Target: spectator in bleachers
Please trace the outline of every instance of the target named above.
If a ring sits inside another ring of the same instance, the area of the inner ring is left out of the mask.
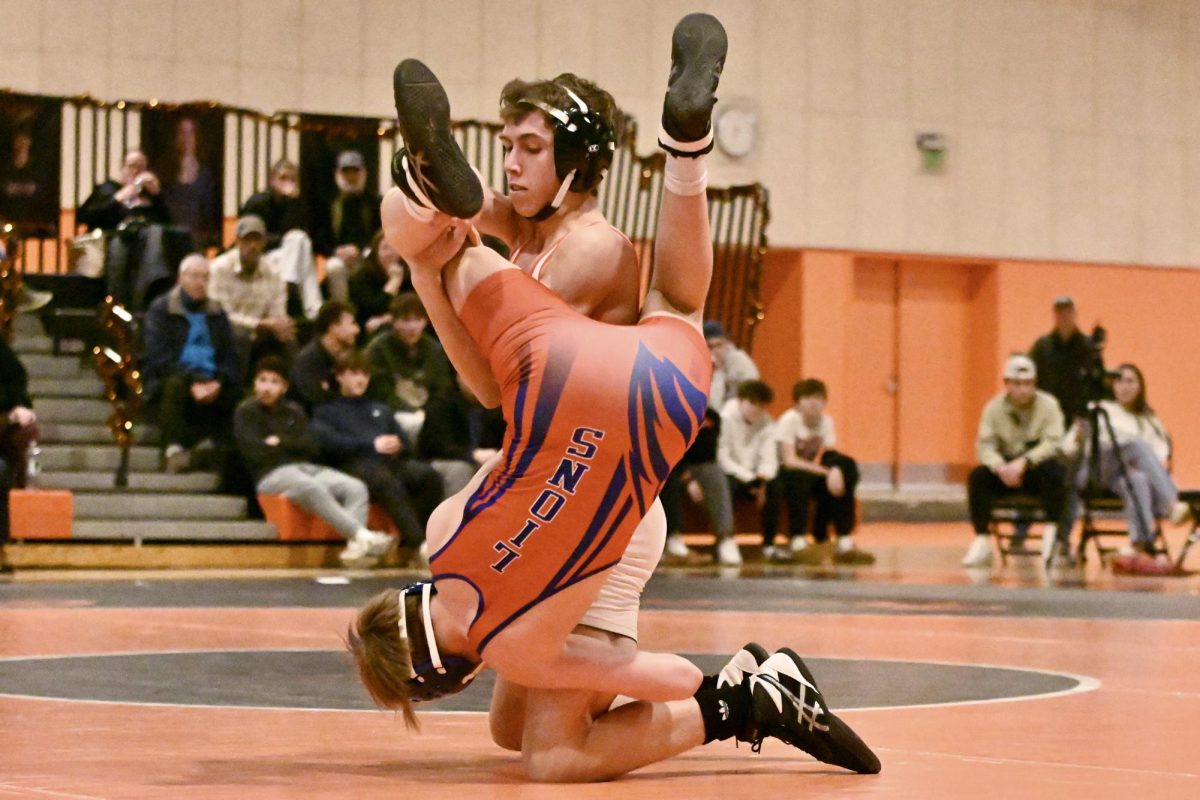
[[[1101,416],[1098,439],[1097,476],[1100,486],[1118,495],[1122,500],[1130,538],[1129,546],[1121,552],[1127,561],[1140,555],[1155,556],[1156,521],[1168,519],[1177,524],[1187,520],[1189,513],[1188,505],[1179,501],[1179,491],[1169,472],[1172,444],[1165,427],[1148,403],[1144,375],[1135,364],[1125,363],[1118,366],[1112,388],[1114,399],[1100,401],[1100,408],[1111,423],[1116,439],[1116,447]],[[1089,478],[1091,439],[1089,422],[1082,421],[1067,435],[1067,442],[1081,442],[1084,451],[1075,478],[1076,487],[1083,490]],[[1118,450],[1124,463],[1128,482],[1120,475],[1117,460]]]
[[[441,344],[427,332],[428,317],[418,296],[414,293],[402,293],[391,303],[390,312],[393,318],[390,327],[372,340],[366,351],[372,374],[372,391],[375,397],[388,403],[400,416],[401,423],[411,435],[416,436],[424,417],[424,410],[430,397],[451,389],[454,383],[453,370]]]
[[[498,408],[488,409],[483,407],[461,376],[456,376],[455,385],[431,398],[426,407],[426,417],[420,431],[417,443],[417,453],[420,458],[431,463],[443,477],[446,496],[456,493],[466,486],[479,467],[498,453],[502,447],[505,427],[502,411]]]
[[[285,399],[288,386],[285,362],[276,356],[267,356],[255,365],[254,394],[239,404],[234,415],[234,434],[239,455],[254,479],[258,493],[283,496],[305,511],[327,522],[346,538],[347,544],[339,557],[346,566],[372,566],[392,546],[392,536],[367,529],[369,498],[367,486],[358,479],[334,469],[314,463],[320,453],[320,444],[310,429],[308,418],[298,404]]]
[[[266,230],[262,219],[250,214],[237,220],[235,246],[213,259],[210,296],[224,308],[231,322],[243,369],[265,354],[291,356],[296,340],[296,323],[286,312],[286,291],[284,283],[271,264],[263,259]]]
[[[1091,340],[1080,331],[1077,322],[1077,310],[1071,296],[1063,295],[1056,298],[1053,305],[1054,329],[1036,340],[1028,353],[1037,370],[1037,388],[1050,394],[1056,398],[1068,424],[1086,413],[1085,375],[1095,360],[1095,351]]]
[[[734,531],[733,507],[729,484],[725,474],[716,459],[721,428],[721,416],[709,407],[696,437],[680,462],[668,477],[661,494],[667,525],[668,534],[663,557],[672,563],[683,564],[693,563],[697,558],[689,549],[681,534],[684,496],[704,507],[709,525],[718,542],[731,541]],[[726,552],[723,559],[718,545],[718,559],[723,565],[736,566],[738,562],[733,556],[734,545],[724,545]]]
[[[161,191],[161,184],[157,176],[149,170],[146,155],[139,150],[131,150],[124,155],[119,179],[108,179],[97,185],[77,212],[76,222],[92,229],[115,230],[123,223],[134,220],[163,224],[169,223],[170,215]]]
[[[400,428],[388,406],[365,396],[370,376],[365,356],[352,350],[339,361],[335,372],[341,396],[316,408],[313,420],[313,431],[321,445],[325,459],[335,467],[363,481],[368,488],[371,499],[382,505],[400,533],[403,546],[416,552],[423,545],[425,525],[431,513],[444,498],[443,482],[438,472],[427,463],[416,458],[410,441]]]
[[[712,379],[709,397],[709,406],[720,412],[728,402],[736,397],[738,388],[743,382],[760,378],[759,370],[749,355],[737,347],[729,338],[723,325],[715,320],[706,320],[703,325],[703,333],[710,351],[713,363]]]
[[[1007,360],[1003,374],[1005,390],[987,403],[981,417],[976,445],[981,465],[971,471],[968,482],[968,500],[975,537],[961,563],[967,567],[984,567],[990,565],[993,555],[989,532],[989,523],[993,506],[999,498],[1017,493],[1026,493],[1038,496],[1046,519],[1043,531],[1043,559],[1049,564],[1058,535],[1058,521],[1062,519],[1068,495],[1064,467],[1060,460],[1064,426],[1063,414],[1057,400],[1050,394],[1035,388],[1037,372],[1034,362],[1024,354],[1014,354]]]
[[[859,477],[857,465],[854,459],[836,450],[836,435],[832,418],[825,410],[828,395],[826,385],[820,379],[810,378],[795,383],[792,393],[794,405],[775,422],[775,438],[779,453],[779,473],[769,490],[763,517],[776,519],[770,525],[764,523],[764,529],[776,530],[781,505],[788,508],[791,561],[817,565],[824,562],[830,524],[836,533],[836,545],[832,557],[835,564],[871,564],[876,559],[870,554],[856,548],[852,536],[855,525],[855,492]],[[813,522],[813,545],[805,537],[810,499],[816,502]]]
[[[131,150],[124,156],[119,179],[109,179],[97,185],[76,213],[76,222],[92,230],[103,230],[108,234],[106,266],[109,293],[130,311],[144,311],[160,289],[173,281],[175,271],[169,255],[165,228],[171,221],[159,178],[149,170],[146,155],[139,150]]]
[[[166,159],[164,184],[162,195],[174,222],[191,232],[196,248],[202,250],[211,246],[219,246],[221,240],[222,204],[217,180],[211,167],[200,160],[198,139],[199,133],[197,122],[192,116],[182,116],[176,121],[174,145]]]
[[[227,442],[230,418],[240,394],[241,370],[232,328],[226,312],[209,295],[210,267],[203,255],[191,254],[181,263],[177,285],[152,303],[144,321],[144,350],[142,361],[145,401],[157,420],[161,430],[166,470],[174,474],[192,467],[193,456],[209,452]]]
[[[245,202],[239,212],[240,216],[254,215],[263,220],[266,230],[266,257],[274,266],[288,288],[290,315],[314,319],[323,300],[317,276],[306,206],[299,196],[298,167],[288,159],[281,159],[271,167],[267,189],[252,194]]]
[[[375,234],[381,230],[380,196],[367,188],[368,173],[363,155],[355,150],[345,150],[338,154],[334,178],[339,194],[330,202],[319,207],[313,244],[317,252],[326,257],[326,272],[329,277],[331,298],[348,300],[346,285],[347,278],[358,265],[364,250]]]
[[[727,402],[721,413],[721,423],[717,452],[718,463],[727,477],[733,498],[750,497],[758,509],[763,509],[766,502],[767,484],[776,477],[778,470],[777,450],[774,438],[774,423],[768,408],[774,397],[773,390],[764,382],[751,379],[739,384],[736,398]],[[735,566],[741,563],[741,553],[731,535],[717,542],[718,563],[728,566]],[[769,539],[764,528],[764,546],[773,542],[773,531]]]
[[[394,299],[403,292],[413,290],[406,265],[397,252],[385,241],[381,230],[372,239],[359,265],[349,277],[348,286],[350,301],[358,310],[358,320],[367,341],[392,322],[390,306]]]
[[[26,487],[31,449],[36,445],[38,435],[37,416],[32,407],[33,403],[28,390],[28,373],[8,341],[8,330],[0,338],[0,574],[9,574],[13,571],[7,561],[5,549],[9,536],[8,492],[12,489],[20,489]],[[18,301],[18,312],[23,309]]]
[[[324,403],[329,402],[341,396],[336,376],[336,367],[339,360],[354,350],[359,331],[353,307],[346,303],[334,300],[322,305],[316,317],[314,338],[299,351],[291,369],[291,386],[294,394],[309,411]]]

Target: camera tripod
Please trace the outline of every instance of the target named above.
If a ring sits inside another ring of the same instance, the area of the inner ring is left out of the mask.
[[[1082,497],[1085,504],[1085,514],[1090,514],[1087,504],[1105,495],[1106,487],[1101,480],[1101,422],[1111,443],[1117,474],[1127,490],[1128,500],[1133,506],[1139,541],[1148,542],[1151,548],[1155,547],[1156,531],[1146,529],[1145,515],[1141,500],[1133,490],[1125,458],[1117,439],[1109,414],[1098,401],[1094,400],[1087,404],[1087,417],[1089,444],[1085,457],[1087,461],[1087,479],[1082,492]],[[1081,559],[1085,557],[1084,549],[1089,537],[1086,530],[1080,543],[1079,554]],[[1097,543],[1097,549],[1103,552]]]

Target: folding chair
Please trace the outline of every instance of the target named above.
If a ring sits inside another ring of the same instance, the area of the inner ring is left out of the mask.
[[[1111,536],[1120,536],[1128,539],[1130,532],[1124,514],[1124,503],[1118,495],[1106,490],[1091,492],[1085,490],[1080,493],[1080,500],[1083,508],[1082,519],[1082,532],[1077,552],[1080,563],[1086,561],[1086,547],[1091,541],[1102,563],[1106,563],[1119,548],[1105,546],[1102,541],[1102,537]],[[1155,554],[1160,553],[1169,556],[1169,550],[1160,525],[1155,522],[1154,541]]]
[[[997,500],[993,506],[989,521],[989,532],[998,544],[1002,565],[1007,563],[1008,556],[1040,556],[1040,548],[1030,549],[1023,545],[1019,548],[1013,546],[1014,536],[1018,525],[1045,522],[1046,518],[1039,498],[1033,495],[1017,493],[1005,496]],[[1043,534],[1039,531],[1035,533],[1031,529],[1025,541],[1040,542]]]
[[[1179,499],[1190,507],[1192,526],[1188,536],[1183,546],[1176,562],[1176,570],[1182,570],[1184,561],[1191,546],[1200,540],[1200,490],[1180,491]]]

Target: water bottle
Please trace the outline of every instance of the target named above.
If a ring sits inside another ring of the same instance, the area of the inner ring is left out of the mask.
[[[26,475],[27,485],[33,485],[41,470],[38,460],[41,451],[36,441],[30,443],[28,453]]]

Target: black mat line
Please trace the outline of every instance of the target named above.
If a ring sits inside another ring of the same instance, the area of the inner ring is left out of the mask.
[[[1200,619],[1200,603],[1186,594],[1090,591],[1086,589],[896,584],[849,580],[806,580],[788,577],[743,577],[731,581],[710,574],[656,574],[643,596],[643,608],[658,610],[723,610],[786,613],[841,613],[895,615],[997,616],[1099,619]],[[128,581],[0,583],[0,609],[41,604],[91,606],[108,608],[271,607],[356,607],[383,588],[403,585],[407,580],[395,577],[359,577],[344,585],[323,585],[310,578],[276,578]]]

